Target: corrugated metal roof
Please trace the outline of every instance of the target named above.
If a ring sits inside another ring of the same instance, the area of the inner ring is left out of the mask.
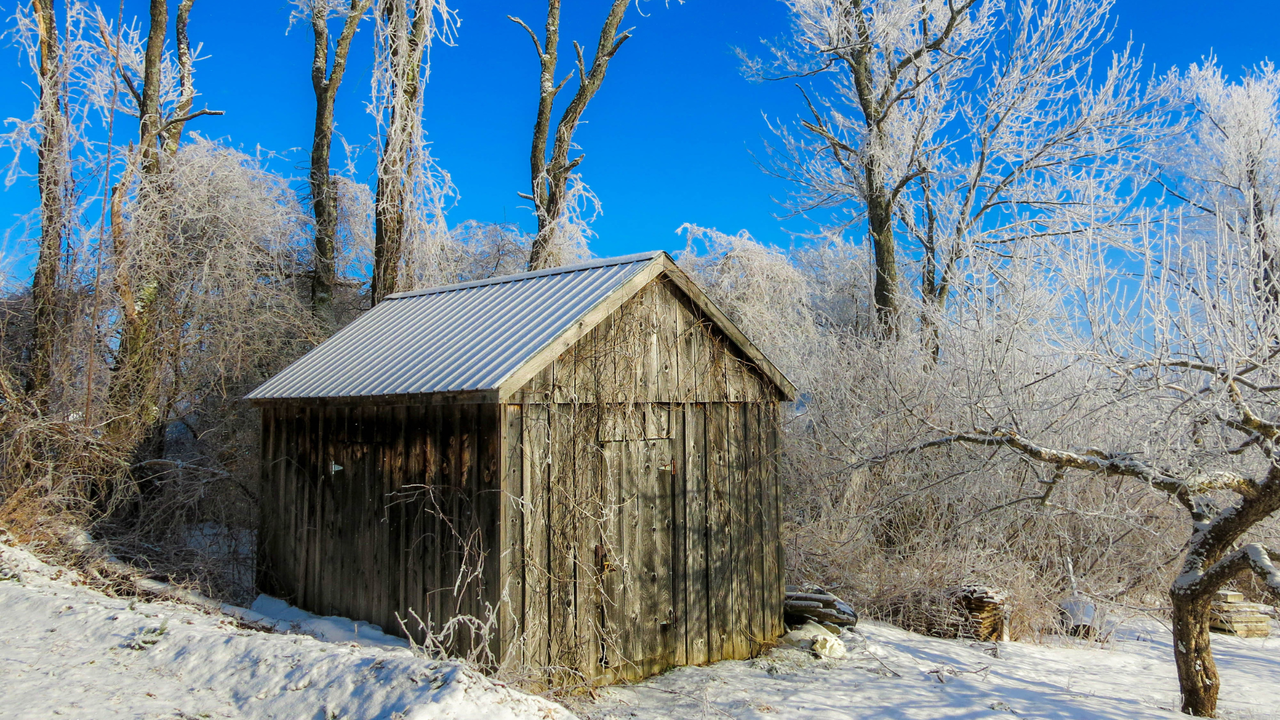
[[[572,266],[392,295],[248,395],[247,399],[336,398],[491,390],[595,306],[665,252],[661,251],[595,261]]]

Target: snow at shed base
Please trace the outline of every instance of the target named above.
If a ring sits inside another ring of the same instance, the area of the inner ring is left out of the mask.
[[[840,634],[848,652],[842,659],[820,659],[803,650],[781,647],[756,660],[722,662],[711,666],[680,668],[636,685],[607,689],[596,707],[581,713],[591,720],[666,720],[670,718],[730,717],[745,720],[961,720],[1035,718],[1046,720],[1186,720],[1181,712],[1169,630],[1160,622],[1140,615],[1111,628],[1106,645],[1065,637],[1047,637],[1044,644],[1004,642],[998,644],[928,638],[879,622],[861,621],[856,632]],[[1218,715],[1226,720],[1280,720],[1280,640],[1213,635],[1212,643],[1223,685]]]
[[[458,664],[421,659],[397,644],[404,642],[337,618],[318,618],[265,601],[261,607],[290,617],[264,620],[325,633],[349,631],[366,644],[325,642],[303,634],[282,635],[243,629],[233,620],[169,602],[130,602],[76,586],[75,574],[44,564],[24,550],[0,543],[0,718],[194,718],[400,720],[477,720],[572,719],[572,715],[554,703],[498,685]]]

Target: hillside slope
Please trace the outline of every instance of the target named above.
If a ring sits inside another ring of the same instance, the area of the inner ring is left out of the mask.
[[[0,718],[82,718],[100,720],[119,718],[212,718],[350,720],[567,720],[573,716],[553,703],[500,686],[456,663],[428,661],[412,654],[400,641],[348,622],[349,642],[326,642],[307,635],[270,633],[245,628],[234,619],[167,602],[138,602],[115,598],[77,585],[75,574],[46,565],[23,550],[0,543]],[[334,620],[317,619],[312,625],[334,636]]]

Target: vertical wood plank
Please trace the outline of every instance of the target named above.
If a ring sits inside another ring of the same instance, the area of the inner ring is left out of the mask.
[[[756,655],[760,652],[764,642],[769,639],[765,623],[766,614],[765,591],[766,578],[764,556],[766,529],[762,466],[760,412],[760,403],[753,402],[744,405],[746,417],[747,492],[750,569],[748,584],[751,606],[751,624],[752,654]]]
[[[522,429],[524,440],[522,460],[525,504],[523,521],[525,556],[525,634],[526,664],[532,667],[546,667],[550,661],[547,642],[549,611],[548,603],[550,580],[547,562],[548,538],[547,505],[547,473],[549,465],[549,405],[545,403],[525,403],[523,412],[524,420]]]
[[[659,585],[660,553],[660,500],[658,491],[659,473],[657,452],[651,441],[641,441],[638,448],[640,455],[636,487],[638,503],[638,555],[640,575],[639,590],[639,645],[635,659],[641,666],[640,670],[645,677],[657,672],[656,665],[661,646],[660,621],[661,590]]]
[[[519,663],[523,661],[522,637],[524,622],[524,583],[523,472],[523,425],[522,406],[514,404],[503,405],[503,421],[502,444],[504,454],[502,488],[502,536],[500,543],[502,570],[500,579],[503,596],[499,625],[499,632],[502,643],[498,660],[503,663]]]
[[[693,344],[700,329],[696,327],[696,321],[687,306],[687,298],[680,297],[674,299],[674,352],[675,360],[673,368],[674,376],[673,398],[675,402],[688,404],[696,401],[697,376]]]
[[[733,644],[730,639],[732,604],[731,579],[731,540],[729,524],[728,464],[726,426],[726,405],[722,403],[708,403],[707,408],[706,429],[707,537],[709,607],[708,662],[716,662],[733,656]]]
[[[756,441],[760,458],[758,470],[759,478],[760,507],[762,530],[760,540],[760,550],[762,569],[761,589],[762,605],[762,625],[765,641],[776,639],[776,623],[774,619],[774,589],[778,583],[778,571],[773,547],[778,533],[774,511],[774,496],[772,490],[773,474],[771,468],[772,461],[769,450],[768,438],[769,428],[769,402],[756,405],[758,432]]]
[[[410,548],[409,506],[413,492],[409,470],[408,445],[411,441],[409,426],[409,408],[403,404],[394,408],[392,419],[394,443],[393,452],[391,486],[393,497],[388,499],[392,506],[389,531],[390,542],[388,571],[392,586],[390,607],[385,611],[386,623],[383,627],[397,634],[401,632],[397,618],[407,617],[406,610],[410,601],[409,568]]]
[[[625,612],[625,597],[628,587],[625,564],[627,557],[625,553],[625,507],[622,495],[624,486],[624,442],[605,442],[601,444],[602,482],[604,493],[605,528],[602,557],[602,645],[603,661],[609,680],[624,680],[626,671],[629,624]]]
[[[655,502],[655,552],[654,556],[656,596],[655,619],[657,625],[656,650],[657,663],[653,672],[660,672],[670,667],[674,656],[674,629],[675,625],[674,594],[672,585],[673,511],[673,461],[672,443],[670,439],[648,440],[649,450],[656,455],[653,491]]]
[[[642,441],[630,440],[622,442],[624,455],[622,480],[623,514],[623,537],[626,559],[625,592],[624,597],[627,628],[625,653],[628,663],[625,670],[626,679],[632,680],[644,677],[644,663],[647,656],[647,626],[645,622],[646,596],[646,562],[644,552],[647,534],[644,525],[646,503],[643,494],[645,471],[645,455]]]
[[[318,431],[314,408],[306,408],[303,412],[303,436],[300,443],[300,469],[297,487],[297,504],[295,512],[295,541],[299,550],[297,584],[300,602],[312,605],[310,578],[314,575],[309,572],[308,559],[314,560],[317,537],[308,531],[311,518],[311,490],[316,472],[314,457],[316,450],[316,435]]]
[[[599,575],[598,548],[603,548],[602,523],[603,500],[600,485],[599,460],[595,438],[598,432],[598,408],[592,405],[581,404],[575,406],[575,418],[573,436],[571,442],[574,456],[576,533],[574,553],[575,625],[577,633],[577,667],[586,681],[593,682],[601,675],[600,650],[600,619],[602,595]]]
[[[352,509],[355,513],[355,531],[359,553],[352,576],[357,579],[352,589],[354,617],[371,617],[371,594],[377,590],[373,586],[372,570],[375,566],[375,531],[374,525],[381,514],[376,508],[375,490],[379,481],[379,455],[377,445],[377,408],[361,408],[360,434],[363,457],[360,477],[354,478],[353,489],[357,502]]]
[[[576,530],[573,526],[572,498],[574,478],[572,453],[568,451],[572,436],[571,417],[571,406],[552,404],[550,408],[550,469],[548,483],[550,545],[548,555],[550,573],[548,635],[551,665],[559,669],[558,681],[568,681],[563,669],[577,667],[576,654],[577,650],[573,590],[573,537]]]
[[[502,431],[500,407],[495,404],[476,405],[477,423],[477,441],[480,476],[477,493],[478,508],[477,513],[478,534],[481,539],[481,552],[482,572],[478,593],[477,617],[486,621],[498,612],[501,599],[501,523],[503,502],[502,451]],[[500,635],[495,632],[488,639],[487,651],[496,661],[501,650]]]
[[[403,584],[401,616],[411,634],[418,632],[411,613],[423,616],[423,599],[425,594],[423,558],[423,532],[424,475],[422,443],[422,406],[408,406],[405,411],[404,442],[404,477],[402,485],[402,560]]]
[[[744,577],[748,571],[747,527],[745,497],[744,421],[742,404],[732,403],[727,406],[728,474],[729,517],[728,522],[730,553],[728,581],[731,587],[730,641],[732,645],[732,658],[739,659],[747,657],[751,654],[748,643],[749,623],[749,598]]]
[[[344,416],[342,408],[332,408],[325,411],[325,451],[321,460],[320,474],[324,481],[316,495],[315,502],[317,510],[315,521],[317,540],[314,546],[311,575],[319,580],[313,606],[313,612],[325,613],[342,601],[329,579],[340,578],[341,567],[334,535],[335,514],[339,511],[334,501],[335,488],[341,477],[336,477],[335,466],[343,461],[343,432]]]
[[[447,490],[446,483],[448,458],[447,448],[441,435],[442,406],[431,405],[424,408],[424,441],[423,445],[424,481],[423,507],[424,561],[425,593],[421,618],[430,626],[437,625],[443,613],[444,579],[444,554],[447,550],[442,525]]]
[[[687,662],[698,666],[708,662],[708,605],[709,601],[708,580],[706,452],[706,405],[698,403],[690,403],[685,406],[685,437],[686,459],[685,465],[686,513],[686,604]]]
[[[654,324],[654,341],[656,346],[655,369],[655,378],[651,394],[645,399],[651,403],[670,403],[676,400],[677,372],[677,349],[680,343],[679,332],[679,303],[672,293],[669,281],[655,283]]]
[[[279,492],[276,477],[277,457],[275,453],[275,439],[279,433],[276,418],[277,412],[275,406],[266,406],[260,409],[261,429],[259,439],[259,496],[262,500],[259,505],[258,530],[256,537],[255,568],[254,567],[256,586],[260,592],[272,595],[279,595],[278,584],[274,577],[277,571],[279,552],[277,530],[280,522],[281,510],[278,499]]]
[[[687,665],[688,630],[687,625],[687,602],[688,584],[686,552],[687,546],[687,497],[686,492],[687,456],[686,435],[684,427],[686,422],[685,405],[673,405],[670,409],[671,425],[670,430],[672,461],[670,489],[671,507],[670,560],[668,570],[670,575],[671,601],[674,614],[669,632],[670,662],[676,666]]]
[[[767,474],[766,485],[766,496],[767,509],[772,519],[772,529],[767,538],[767,557],[772,561],[773,571],[769,592],[772,599],[770,607],[771,637],[781,636],[786,631],[783,621],[783,606],[785,595],[785,581],[786,571],[782,540],[782,501],[781,472],[778,454],[779,410],[777,402],[769,402],[762,409],[766,459],[765,470]]]
[[[460,527],[457,583],[461,591],[456,614],[479,618],[483,615],[480,590],[483,534],[480,529],[479,520],[482,465],[479,441],[479,404],[459,404],[457,408],[458,425],[462,431],[459,444],[461,461],[459,471],[459,514],[455,517]],[[464,628],[458,640],[461,651],[470,653],[477,640],[468,628]]]
[[[378,589],[376,619],[372,621],[391,632],[397,630],[393,614],[396,607],[399,579],[396,575],[397,528],[395,521],[397,484],[396,445],[399,433],[395,423],[396,406],[380,407],[379,420],[382,471],[379,485],[381,492],[378,501],[378,540],[376,551],[378,557],[376,568]]]

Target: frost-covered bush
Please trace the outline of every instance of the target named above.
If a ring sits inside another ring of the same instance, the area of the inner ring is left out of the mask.
[[[864,298],[867,259],[858,247],[831,239],[791,253],[757,244],[746,232],[732,235],[686,225],[692,243],[679,260],[708,294],[797,383],[800,398],[784,416],[785,542],[792,581],[813,581],[842,591],[871,615],[926,629],[918,620],[929,607],[942,607],[955,585],[999,586],[1012,599],[1014,634],[1026,635],[1054,628],[1058,601],[1074,588],[1105,598],[1136,597],[1160,591],[1183,539],[1174,514],[1160,499],[1124,483],[1076,482],[982,448],[952,447],[871,464],[868,460],[917,444],[947,430],[1014,423],[1036,437],[1106,445],[1114,426],[1090,421],[1111,399],[1090,394],[1101,378],[1068,349],[1074,332],[1066,296],[1031,263],[1002,263],[996,280],[953,303],[946,313],[890,339],[873,337]]]

